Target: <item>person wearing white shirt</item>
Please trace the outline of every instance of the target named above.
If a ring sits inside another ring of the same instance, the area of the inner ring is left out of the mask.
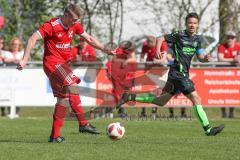
[[[9,44],[9,52],[5,52],[3,55],[3,59],[4,63],[12,63],[17,64],[22,58],[24,53],[23,51],[22,44],[21,40],[17,37],[13,37],[15,38],[12,38]]]
[[[16,65],[22,58],[24,54],[23,49],[22,41],[17,37],[13,37],[15,38],[12,38],[9,44],[9,51],[4,51],[2,54],[2,62],[8,65]],[[17,117],[20,111],[20,109],[18,106],[16,109],[17,115]],[[1,107],[2,113],[3,116],[7,115],[5,113],[5,109],[2,109]]]
[[[11,53],[9,51],[3,50],[4,46],[4,41],[3,37],[0,36],[0,64],[4,63],[3,62],[3,59],[4,55]],[[5,107],[3,106],[0,107],[1,109],[1,116],[6,116]]]

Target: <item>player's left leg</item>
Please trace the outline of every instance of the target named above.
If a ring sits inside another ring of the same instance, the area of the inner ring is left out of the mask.
[[[211,127],[209,123],[209,121],[205,112],[202,107],[200,98],[196,91],[192,91],[191,93],[187,94],[185,92],[186,97],[190,99],[192,101],[193,105],[194,112],[202,126],[207,136],[214,136],[221,132],[223,130],[224,126],[223,124],[216,127]]]
[[[119,101],[118,106],[117,104],[117,109],[121,107],[123,104],[128,102],[131,101],[139,102],[144,103],[151,103],[159,106],[163,106],[175,95],[176,91],[175,89],[174,91],[174,86],[171,81],[167,81],[164,87],[160,96],[157,96],[151,93],[144,93],[134,94],[130,94],[126,92],[124,93]]]
[[[131,101],[145,103],[150,103],[160,106],[164,106],[174,95],[170,93],[166,92],[161,92],[163,93],[159,96],[153,95],[155,94],[148,93],[134,94],[130,94],[126,92],[122,95],[122,96],[117,106],[117,110],[119,107],[120,109],[123,104],[128,102]]]
[[[79,97],[80,91],[80,90],[76,83],[72,84],[68,86],[65,86],[64,89],[66,93],[68,96],[69,100],[69,104],[73,111],[75,115],[78,120],[79,124],[79,131],[83,133],[84,132],[95,134],[99,134],[95,127],[88,123],[87,119],[85,117],[83,108],[81,104],[80,95]]]

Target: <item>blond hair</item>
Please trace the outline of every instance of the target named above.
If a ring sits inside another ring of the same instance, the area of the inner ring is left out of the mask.
[[[81,9],[78,5],[74,4],[69,4],[64,10],[64,14],[67,14],[65,13],[69,14],[74,15],[74,14],[78,16],[78,18],[81,18],[82,14],[82,10]]]
[[[17,41],[15,40],[19,41],[19,47],[18,51],[21,51],[23,49],[23,45],[21,39],[17,37],[13,37],[10,41],[9,46],[9,50],[12,51],[12,47],[11,46],[13,45],[14,41]]]

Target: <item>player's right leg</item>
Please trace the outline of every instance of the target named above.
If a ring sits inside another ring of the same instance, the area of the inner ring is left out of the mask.
[[[65,139],[59,135],[62,127],[63,126],[67,110],[67,108],[69,105],[68,99],[64,98],[64,96],[61,92],[62,88],[60,83],[64,80],[58,75],[57,69],[55,69],[53,65],[48,65],[50,66],[44,65],[44,70],[49,79],[54,96],[55,97],[57,98],[57,102],[55,105],[53,116],[52,129],[51,134],[49,138],[49,142],[58,143],[60,143],[64,141]]]
[[[50,134],[49,142],[58,143],[60,143],[64,141],[65,140],[64,138],[60,136],[60,131],[62,127],[63,126],[67,111],[66,106],[70,105],[68,103],[68,99],[62,98],[57,98],[57,102],[54,109],[53,117],[53,121],[51,135]]]

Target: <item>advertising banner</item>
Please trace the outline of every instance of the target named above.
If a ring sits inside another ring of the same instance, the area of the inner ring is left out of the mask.
[[[0,106],[7,106],[11,105],[22,106],[55,106],[56,100],[53,96],[49,81],[45,74],[41,68],[36,68],[26,69],[22,71],[19,71],[15,69],[5,68],[0,69]],[[190,70],[190,77],[195,84],[196,90],[201,98],[203,105],[211,107],[240,107],[240,70],[236,68],[196,68]],[[113,107],[116,105],[115,98],[112,92],[114,88],[111,81],[109,79],[105,69],[96,69],[87,67],[85,68],[82,67],[74,69],[74,73],[81,79],[80,85],[79,83],[81,99],[83,106],[108,106]],[[160,95],[167,80],[168,69],[163,67],[153,68],[149,70],[140,69],[132,77],[134,80],[134,87],[129,91],[135,93],[151,93],[156,95]],[[191,101],[181,94],[173,97],[166,105],[170,107],[188,107],[192,106]],[[130,103],[125,106],[130,106],[132,105],[142,107],[152,107],[155,105],[143,103]]]
[[[30,68],[32,69],[26,69],[19,71],[13,68],[8,68],[4,69],[0,69],[0,106],[8,106],[12,104],[18,106],[54,106],[56,102],[56,98],[54,98],[52,92],[49,81],[47,77],[41,68],[36,69]],[[82,69],[76,68],[74,71],[75,75],[81,78],[81,83],[79,84],[81,96],[81,100],[84,106],[95,106],[95,101],[96,93],[95,89],[96,83],[95,79],[96,77],[96,69],[80,68]]]
[[[233,68],[203,68],[199,69],[195,68],[190,70],[190,79],[192,79],[195,85],[196,90],[201,98],[202,100],[202,105],[212,107],[231,107],[240,107],[240,70]],[[131,92],[138,93],[152,93],[156,95],[160,95],[165,84],[167,79],[168,69],[161,67],[159,68],[153,68],[147,71],[145,70],[138,70],[136,73],[135,84]],[[96,94],[97,96],[96,104],[102,106],[116,106],[112,92],[112,86],[111,81],[107,78],[105,68],[98,71],[96,88],[97,92]],[[167,104],[167,106],[172,107],[188,107],[192,106],[191,101],[187,99],[184,95],[180,94],[173,97]],[[152,107],[155,105],[143,103],[131,103],[125,106],[132,105],[142,107]]]

